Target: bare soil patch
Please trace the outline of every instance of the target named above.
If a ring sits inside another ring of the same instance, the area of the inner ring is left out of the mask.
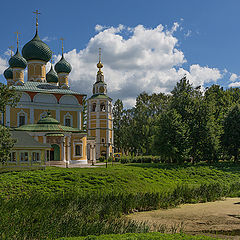
[[[149,211],[145,212],[140,212],[128,215],[130,216],[128,217],[137,221],[145,221],[151,225],[154,231],[154,226],[166,226],[166,229],[171,229],[175,226],[183,226],[182,230],[186,233],[191,234],[202,234],[214,236],[225,239],[240,239],[240,198],[227,198],[220,201],[203,203],[193,204],[185,204],[173,209]]]

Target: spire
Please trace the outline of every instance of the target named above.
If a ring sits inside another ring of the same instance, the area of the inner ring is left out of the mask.
[[[9,48],[11,52],[11,58],[13,54],[13,49],[14,47],[13,46],[9,46]]]
[[[36,32],[38,32],[38,15],[42,13],[38,12],[38,10],[36,10],[36,11],[32,13],[36,14]]]
[[[63,49],[64,51],[63,44],[64,38],[60,38],[60,39],[62,42],[62,57],[63,55]]]
[[[100,75],[98,74],[103,74],[101,68],[103,68],[103,64],[101,62],[101,48],[99,48],[99,61],[97,65],[97,69],[98,67],[99,69],[97,74]]]
[[[17,34],[17,50],[18,52],[19,44],[19,34],[22,34],[20,32],[16,31],[15,34]]]

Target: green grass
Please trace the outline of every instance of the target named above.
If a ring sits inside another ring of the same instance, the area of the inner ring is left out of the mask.
[[[205,165],[190,166],[192,165],[173,166],[154,164],[117,165],[113,167],[103,168],[81,169],[83,168],[67,169],[48,167],[45,171],[41,170],[32,171],[12,172],[4,173],[0,174],[0,196],[9,198],[16,195],[27,194],[32,191],[50,194],[72,190],[83,193],[95,192],[116,193],[131,193],[133,194],[141,192],[161,192],[165,190],[173,189],[179,185],[198,186],[202,184],[216,183],[228,185],[235,183],[239,183],[240,171],[240,166],[230,163],[223,163],[209,166]]]
[[[213,240],[218,238],[214,238],[205,236],[193,236],[182,234],[165,234],[159,233],[153,232],[155,233],[143,233],[137,234],[133,233],[127,234],[117,234],[94,236],[81,237],[63,238],[58,239],[60,240]]]
[[[200,164],[195,166],[188,165],[176,166],[172,165],[154,164],[117,165],[109,168],[86,168],[66,169],[49,167],[45,170],[0,173],[0,239],[55,239],[61,237],[71,237],[106,234],[147,233],[149,229],[146,223],[140,224],[123,217],[134,210],[143,211],[161,208],[173,207],[183,203],[189,203],[211,201],[227,196],[240,196],[240,166],[232,163],[221,163],[213,165]]]

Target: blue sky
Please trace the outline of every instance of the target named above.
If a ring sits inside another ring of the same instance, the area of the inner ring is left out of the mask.
[[[109,86],[109,95],[115,99],[122,98],[128,106],[132,105],[136,96],[142,91],[153,92],[169,92],[176,82],[182,75],[187,73],[193,84],[206,86],[216,83],[225,87],[232,86],[240,86],[240,43],[240,31],[239,27],[240,19],[240,1],[234,0],[227,1],[219,0],[206,1],[174,0],[163,1],[155,0],[144,1],[140,0],[116,1],[110,0],[92,1],[10,1],[1,1],[0,25],[1,29],[0,48],[0,74],[6,65],[5,60],[9,58],[6,54],[7,48],[11,45],[16,46],[15,30],[21,32],[20,43],[21,47],[34,37],[35,27],[35,17],[32,12],[37,9],[42,13],[39,17],[39,34],[54,52],[56,62],[61,51],[60,37],[66,38],[64,43],[67,60],[72,64],[74,69],[69,78],[73,87],[90,95],[96,72],[97,52],[98,47],[102,47],[105,78]],[[1,74],[0,82],[6,82]]]

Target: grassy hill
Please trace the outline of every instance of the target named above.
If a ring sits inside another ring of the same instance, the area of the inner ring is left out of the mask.
[[[81,237],[65,238],[61,238],[58,240],[213,240],[217,238],[215,238],[204,236],[191,236],[183,234],[165,234],[159,233],[153,232],[155,233],[144,233],[136,234],[132,233],[128,234],[116,234],[96,236]]]
[[[212,165],[200,164],[195,166],[187,165],[176,166],[172,165],[154,164],[117,165],[106,168],[85,168],[66,169],[49,167],[45,171],[41,170],[4,173],[0,174],[0,239],[55,239],[61,237],[72,237],[103,234],[144,233],[150,231],[147,223],[137,223],[124,217],[124,214],[137,210],[141,211],[175,206],[181,203],[191,203],[215,200],[225,196],[240,196],[240,165],[229,163],[219,163]]]
[[[49,194],[72,190],[83,193],[98,192],[111,193],[109,192],[121,193],[158,192],[176,188],[177,185],[181,186],[186,185],[194,187],[204,184],[210,184],[217,183],[228,186],[239,183],[240,171],[240,166],[232,163],[221,163],[214,165],[199,164],[195,166],[189,165],[183,165],[179,166],[159,164],[145,164],[119,165],[98,168],[76,168],[66,169],[49,167],[45,170],[14,172],[4,173],[0,174],[0,196],[9,198],[16,195],[27,194],[30,192],[37,192]]]

